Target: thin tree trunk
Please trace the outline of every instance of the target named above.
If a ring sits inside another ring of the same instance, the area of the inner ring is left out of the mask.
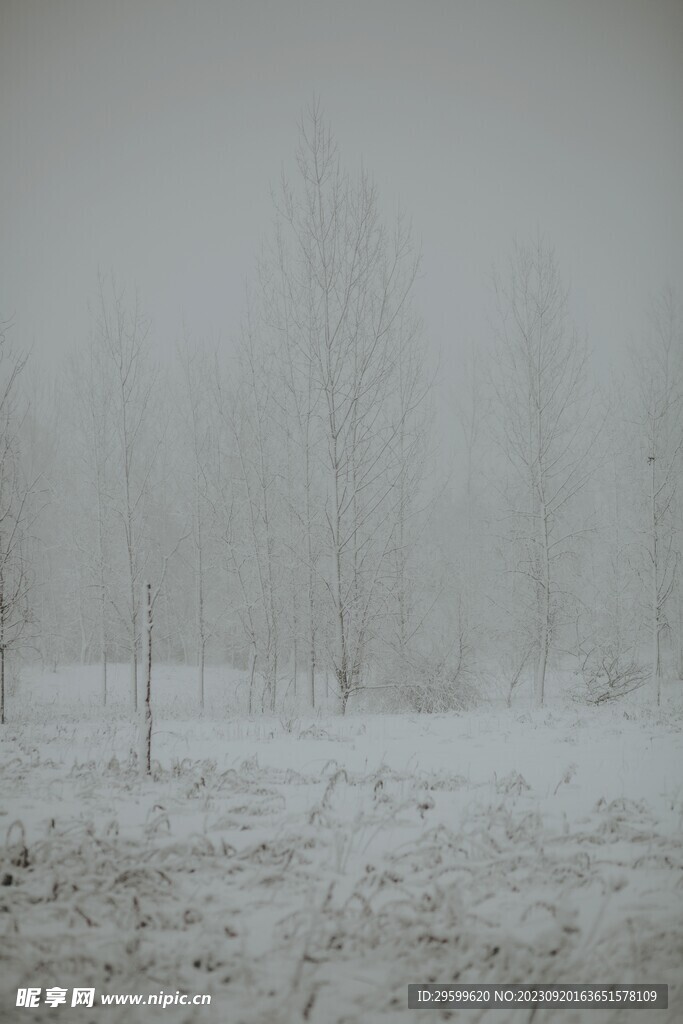
[[[137,613],[133,613],[131,621],[130,650],[130,668],[131,696],[133,704],[133,710],[137,712],[138,706],[137,667]]]
[[[200,709],[204,711],[205,697],[204,684],[205,650],[206,643],[204,625],[204,604],[203,581],[203,562],[200,538],[198,548],[197,585],[197,649],[198,681],[199,701]]]
[[[106,587],[104,567],[104,543],[102,513],[102,501],[101,484],[98,473],[97,489],[98,493],[98,535],[100,590],[100,640],[102,667],[102,696],[103,706],[107,705],[107,641],[106,618]]]
[[[540,598],[539,651],[536,678],[535,702],[537,707],[544,707],[545,683],[550,635],[550,559],[549,536],[549,515],[546,497],[546,472],[543,453],[544,428],[540,395],[536,395],[536,415],[538,479],[537,483],[541,526],[541,542],[542,574],[540,584]],[[540,390],[541,372],[540,365],[537,370],[537,381]],[[541,352],[539,345],[539,360]]]
[[[278,623],[275,605],[275,594],[273,564],[274,554],[273,550],[272,529],[270,524],[266,468],[260,409],[259,411],[259,448],[260,472],[263,506],[263,520],[266,538],[267,571],[268,587],[268,609],[270,621],[268,627],[268,673],[272,675],[268,684],[270,688],[270,705],[271,713],[275,711],[277,695],[278,663]]]
[[[79,621],[81,637],[80,664],[85,666],[87,663],[89,642],[83,613],[82,600],[79,603]]]
[[[129,443],[126,411],[127,405],[125,395],[123,379],[121,383],[122,403],[122,421],[125,495],[126,505],[126,537],[129,575],[131,628],[130,646],[131,666],[131,694],[134,712],[138,710],[137,671],[137,631],[136,584],[134,533],[130,484],[130,447]]]
[[[5,709],[6,692],[5,683],[5,616],[4,587],[0,586],[0,724],[5,724],[6,720]]]
[[[349,664],[344,616],[344,604],[341,553],[341,498],[339,478],[339,468],[337,460],[337,444],[334,426],[332,431],[333,443],[334,484],[335,492],[335,534],[333,538],[334,543],[336,604],[336,625],[338,645],[339,662],[336,669],[343,709],[346,703],[345,695],[350,687],[349,670]]]
[[[129,641],[130,645],[131,697],[134,711],[137,711],[138,707],[137,664],[137,610],[135,594],[135,576],[132,545],[129,539],[128,555],[129,555],[129,572],[131,612]],[[132,527],[129,523],[129,538],[131,535]]]
[[[194,474],[195,502],[197,570],[197,652],[199,703],[200,709],[204,710],[205,695],[204,690],[204,672],[206,639],[205,634],[204,611],[204,585],[203,544],[201,510],[199,479],[199,454],[197,446],[197,428],[195,419],[193,415],[195,469]]]
[[[649,458],[652,470],[651,477],[651,492],[650,496],[652,535],[652,671],[652,681],[656,703],[659,707],[661,701],[661,668],[660,645],[660,602],[659,598],[658,533],[656,498],[656,460],[653,453]]]
[[[315,709],[315,675],[316,661],[315,638],[313,617],[314,613],[312,588],[309,593],[309,614],[310,646],[309,678],[311,701],[312,708]]]
[[[205,665],[205,643],[203,638],[200,638],[198,656],[198,672],[199,694],[200,709],[203,713],[205,702],[205,689],[204,685]]]
[[[306,477],[307,537],[308,579],[309,643],[309,683],[312,709],[315,709],[315,681],[316,659],[315,632],[314,587],[313,553],[312,538],[311,506],[310,491],[310,459],[309,442],[307,436],[306,443]],[[310,405],[310,393],[309,395],[309,407]]]
[[[255,672],[257,657],[257,653],[255,643],[252,650],[250,676],[248,700],[248,713],[250,717],[253,712],[253,692]]]
[[[293,694],[296,699],[297,693],[298,660],[298,646],[296,636],[296,632],[293,643]],[[295,621],[295,631],[297,627],[296,620]]]
[[[539,642],[540,646],[536,680],[536,690],[535,699],[538,707],[543,707],[545,694],[545,681],[550,640],[551,613],[550,604],[550,570],[548,529],[547,514],[544,509],[543,518],[543,577],[541,587],[541,618]]]
[[[145,587],[146,597],[146,664],[145,693],[142,726],[142,738],[141,765],[145,775],[151,775],[151,749],[153,720],[151,702],[152,645],[153,614],[151,592],[151,586],[148,582]]]
[[[617,664],[617,673],[620,674],[623,660],[622,621],[622,610],[620,586],[621,576],[621,550],[620,509],[620,484],[616,461],[615,460],[614,473],[615,501],[615,579],[616,583],[615,592],[615,640]]]

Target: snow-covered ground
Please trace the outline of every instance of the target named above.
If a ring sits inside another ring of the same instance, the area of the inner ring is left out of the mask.
[[[97,703],[97,670],[77,669],[29,677],[12,700],[0,747],[2,802],[0,823],[1,1019],[142,1020],[337,1024],[426,1020],[563,1021],[682,1020],[683,1014],[683,704],[678,688],[668,689],[661,709],[649,709],[640,699],[595,709],[559,702],[543,711],[489,707],[458,716],[374,715],[231,718],[237,680],[214,668],[207,678],[207,712],[197,719],[192,670],[158,669],[152,779],[141,779],[132,758],[138,744],[126,705],[126,671],[112,671],[112,706],[105,715]],[[669,983],[669,1011],[573,1010],[407,1011],[407,984],[426,981]],[[16,988],[28,986],[95,986],[99,993],[176,992],[212,994],[210,1008],[15,1008]]]

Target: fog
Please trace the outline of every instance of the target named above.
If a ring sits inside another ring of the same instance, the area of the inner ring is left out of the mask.
[[[638,327],[648,297],[683,276],[683,207],[679,177],[683,159],[683,14],[679,2],[579,1],[570,5],[543,2],[373,3],[285,3],[63,2],[3,1],[0,13],[0,160],[3,242],[0,258],[0,307],[42,359],[63,351],[87,331],[87,308],[98,268],[112,269],[141,288],[159,346],[172,347],[183,315],[197,334],[233,337],[244,305],[244,286],[272,217],[268,192],[292,157],[300,112],[314,94],[320,98],[350,167],[364,163],[378,181],[384,203],[406,209],[424,254],[419,293],[431,343],[448,359],[466,339],[481,342],[487,332],[485,282],[492,265],[506,258],[511,239],[541,230],[551,236],[572,289],[574,313],[603,360],[621,351]]]

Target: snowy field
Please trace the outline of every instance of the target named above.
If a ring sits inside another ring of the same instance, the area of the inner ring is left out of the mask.
[[[0,749],[2,780],[0,894],[2,917],[1,1020],[175,1021],[361,1024],[440,1019],[472,1021],[671,1021],[683,1019],[683,700],[674,684],[658,711],[638,699],[596,709],[559,701],[542,712],[496,706],[461,715],[287,715],[251,719],[227,717],[233,700],[218,669],[209,674],[207,712],[197,719],[191,670],[158,669],[152,779],[140,779],[131,754],[138,747],[126,705],[126,671],[113,672],[114,702],[106,717],[98,706],[96,670],[66,670],[28,678],[12,699]],[[670,1011],[541,1010],[447,1012],[406,1010],[408,982],[668,982]],[[211,1007],[15,1008],[17,986],[94,986],[99,993],[187,992],[212,994]]]

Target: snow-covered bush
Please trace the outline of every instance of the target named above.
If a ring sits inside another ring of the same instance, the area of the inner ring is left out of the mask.
[[[620,654],[615,644],[606,641],[597,643],[592,649],[583,652],[580,668],[584,683],[588,702],[596,705],[622,697],[640,688],[647,680],[649,676],[648,670],[638,661],[635,648],[631,648]]]
[[[421,672],[401,687],[403,697],[414,711],[421,713],[441,713],[451,711],[462,711],[473,707],[477,701],[477,690],[471,673],[462,659],[453,666],[440,661],[425,659]]]

